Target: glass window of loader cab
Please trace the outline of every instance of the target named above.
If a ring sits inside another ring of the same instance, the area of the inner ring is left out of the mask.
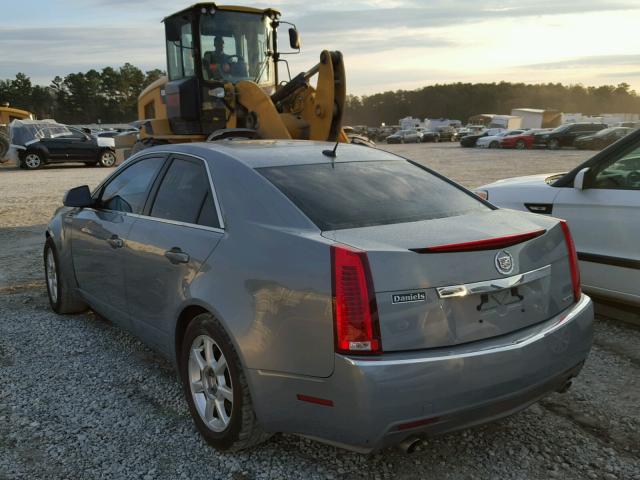
[[[179,39],[175,40],[167,40],[167,53],[168,73],[170,81],[189,77],[195,75],[193,51],[194,51],[191,21],[189,16],[179,16],[166,20],[167,26],[167,31],[172,31],[179,32]]]
[[[236,82],[242,80],[250,80],[262,85],[275,86],[275,66],[273,60],[272,33],[271,20],[268,16],[252,13],[218,10],[213,10],[200,16],[200,33],[201,57],[200,61],[203,71],[203,78],[210,81],[227,81]]]

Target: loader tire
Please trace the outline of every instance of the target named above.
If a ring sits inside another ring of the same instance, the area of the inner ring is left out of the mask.
[[[0,163],[4,163],[6,161],[5,156],[8,152],[9,148],[9,139],[5,132],[1,131],[0,132]]]

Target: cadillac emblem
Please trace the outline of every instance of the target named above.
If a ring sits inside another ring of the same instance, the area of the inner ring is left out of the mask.
[[[504,250],[497,253],[495,257],[495,265],[499,273],[507,275],[513,272],[514,268],[514,263],[512,255]]]

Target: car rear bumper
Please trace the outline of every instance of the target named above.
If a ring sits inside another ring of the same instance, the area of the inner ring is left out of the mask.
[[[329,378],[313,378],[253,370],[249,374],[258,419],[266,430],[301,434],[329,443],[366,453],[397,443],[408,437],[420,434],[433,435],[468,427],[497,419],[522,409],[549,393],[563,387],[569,379],[577,375],[590,350],[593,333],[593,307],[590,298],[584,295],[577,304],[543,323],[500,337],[457,346],[422,351],[387,354],[372,358],[336,355],[335,371]],[[325,404],[310,403],[308,399],[323,400]]]

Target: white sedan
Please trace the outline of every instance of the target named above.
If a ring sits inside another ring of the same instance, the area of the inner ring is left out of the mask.
[[[638,306],[640,302],[640,131],[636,131],[597,154],[570,172],[565,174],[539,175],[506,179],[478,188],[475,193],[497,206],[555,216],[567,220],[573,233],[581,269],[583,288],[592,295]]]
[[[499,133],[479,138],[476,144],[477,147],[484,148],[500,148],[500,144],[502,139],[507,136],[517,135],[521,134],[526,130],[504,130]]]

